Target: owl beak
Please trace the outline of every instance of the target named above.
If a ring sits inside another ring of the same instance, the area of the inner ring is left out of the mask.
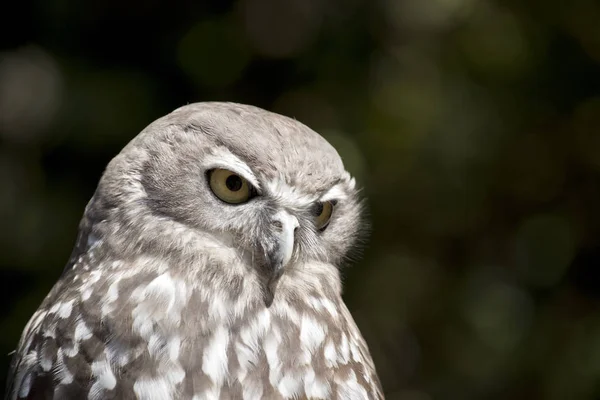
[[[293,253],[295,238],[295,233],[299,225],[298,219],[286,211],[282,210],[275,214],[272,220],[273,230],[275,238],[275,245],[272,252],[269,253],[268,268],[268,286],[272,292],[277,282],[282,275],[286,266],[289,262]]]

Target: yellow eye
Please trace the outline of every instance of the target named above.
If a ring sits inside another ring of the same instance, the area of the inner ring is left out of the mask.
[[[334,201],[327,201],[323,202],[316,203],[314,210],[315,220],[315,225],[317,229],[321,231],[325,229],[328,225],[333,212],[334,207],[335,203]]]
[[[209,172],[209,181],[210,187],[213,192],[218,198],[227,203],[234,204],[239,204],[247,201],[250,197],[252,191],[250,185],[247,180],[235,173],[225,169],[215,169]]]

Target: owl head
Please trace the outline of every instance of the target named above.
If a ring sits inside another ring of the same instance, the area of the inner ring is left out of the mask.
[[[277,281],[290,265],[310,261],[339,265],[361,233],[360,204],[354,180],[346,170],[336,150],[316,132],[295,120],[251,106],[228,103],[197,103],[182,107],[150,125],[139,135],[109,164],[96,193],[86,212],[91,220],[120,219],[120,229],[135,232],[133,241],[144,247],[144,237],[165,235],[165,221],[181,227],[181,232],[201,232],[219,242],[221,248],[245,258],[272,283]]]

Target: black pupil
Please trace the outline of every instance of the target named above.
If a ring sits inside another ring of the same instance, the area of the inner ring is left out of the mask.
[[[317,203],[315,206],[315,211],[314,211],[316,216],[320,216],[323,212],[324,208],[324,204],[322,203]]]
[[[241,189],[243,185],[242,179],[239,176],[235,175],[230,175],[226,180],[226,185],[228,189],[234,192],[235,192]]]

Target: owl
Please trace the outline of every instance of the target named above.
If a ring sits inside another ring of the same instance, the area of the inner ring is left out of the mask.
[[[12,364],[7,391],[7,399],[131,399],[154,400],[189,399],[382,399],[383,394],[368,347],[343,301],[339,267],[361,232],[361,205],[353,180],[333,147],[317,133],[293,119],[250,106],[230,103],[198,103],[184,106],[150,124],[109,163],[82,217],[74,249],[61,277],[25,327]]]

